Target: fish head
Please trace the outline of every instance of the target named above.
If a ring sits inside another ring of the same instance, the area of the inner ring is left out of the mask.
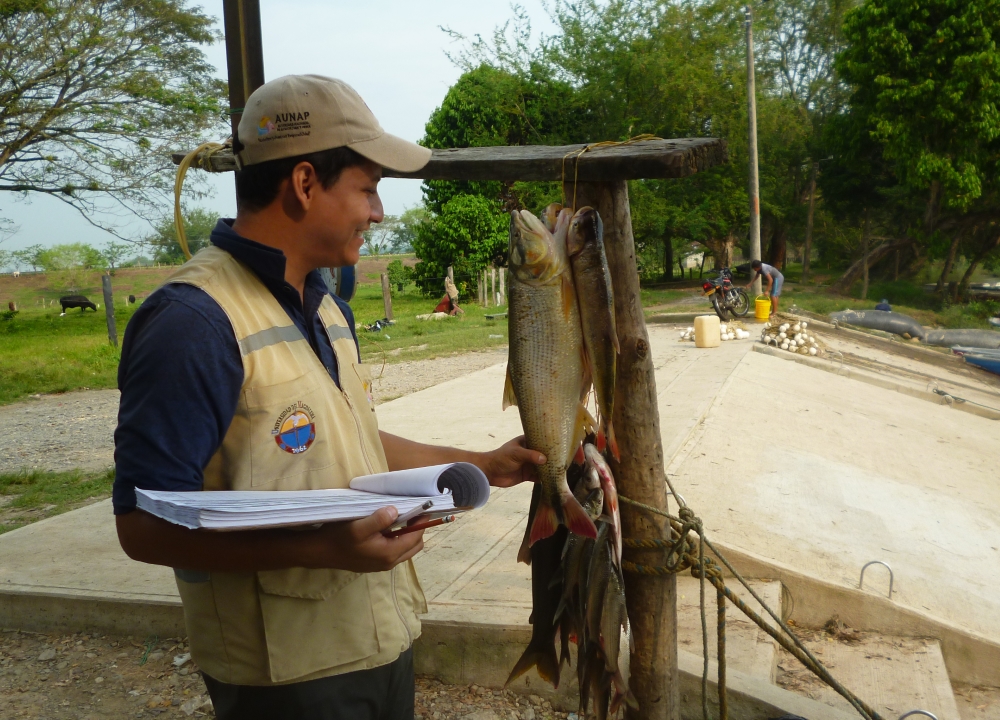
[[[567,236],[567,251],[570,256],[574,256],[580,253],[589,244],[603,243],[603,223],[598,212],[592,207],[586,206],[581,208],[573,215],[569,225]]]
[[[519,281],[529,284],[547,284],[564,273],[569,268],[564,243],[557,244],[552,234],[539,219],[527,210],[512,211],[509,254],[509,264],[511,271]]]

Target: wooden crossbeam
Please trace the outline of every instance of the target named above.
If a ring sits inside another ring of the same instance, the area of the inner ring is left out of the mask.
[[[435,149],[427,165],[415,173],[399,173],[386,169],[384,177],[444,180],[557,181],[572,181],[575,173],[579,182],[605,182],[640,179],[669,178],[682,178],[728,161],[728,153],[725,141],[717,138],[684,138],[668,140],[650,140],[621,145],[596,148],[580,155],[585,145],[547,146],[508,146],[444,149]],[[233,155],[228,150],[210,157],[212,171],[223,172],[236,170]],[[184,154],[173,154],[173,162],[178,165]]]

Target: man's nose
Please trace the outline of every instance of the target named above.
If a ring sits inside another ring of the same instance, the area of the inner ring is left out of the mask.
[[[370,212],[369,221],[375,223],[379,223],[383,221],[384,217],[384,211],[381,199],[377,192],[370,196],[369,202],[370,204]]]

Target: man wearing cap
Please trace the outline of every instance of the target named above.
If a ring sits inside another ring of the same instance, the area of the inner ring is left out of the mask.
[[[546,460],[515,439],[486,454],[414,443],[378,430],[367,366],[361,364],[350,306],[329,294],[316,268],[354,265],[358,260],[364,230],[384,217],[377,189],[382,167],[412,173],[428,162],[430,151],[384,132],[358,94],[342,81],[309,75],[284,77],[266,84],[251,94],[239,125],[236,219],[218,222],[209,246],[171,276],[136,312],[126,331],[119,373],[121,403],[116,433],[114,507],[121,546],[132,559],[174,568],[192,651],[220,719],[412,719],[414,700],[412,649],[426,605],[411,559],[422,547],[422,532],[389,539],[382,534],[397,517],[390,507],[356,522],[327,524],[317,529],[277,529],[221,533],[181,528],[136,509],[135,490],[299,490],[346,487],[352,478],[377,472],[456,461],[478,464],[495,486],[508,486],[532,477],[534,465]],[[310,433],[284,433],[290,427],[312,426]]]

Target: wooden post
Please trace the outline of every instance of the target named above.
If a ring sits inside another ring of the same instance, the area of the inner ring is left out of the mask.
[[[385,314],[384,317],[389,320],[393,320],[394,319],[393,315],[391,293],[388,276],[386,273],[381,273],[381,283],[384,307]]]
[[[453,282],[454,282],[454,278],[453,267],[448,265],[447,270],[447,275],[449,279]]]
[[[223,0],[223,9],[226,47],[231,127],[233,138],[234,153],[242,150],[242,146],[239,142],[237,132],[246,102],[252,92],[264,83],[264,71],[259,0]]]
[[[118,343],[114,311],[113,295],[110,276],[107,273],[102,276],[102,287],[106,313],[106,317],[109,341],[113,347],[118,347]]]
[[[621,495],[667,511],[667,499],[653,362],[642,306],[626,181],[602,183],[580,183],[577,188],[577,206],[591,205],[599,211],[604,225],[604,240],[614,291],[616,324],[621,350],[617,364],[616,399],[613,419],[622,461],[611,463]],[[680,711],[677,659],[676,576],[659,577],[625,574],[627,605],[635,646],[631,660],[631,687],[640,705],[640,711],[628,710],[629,720],[678,720]],[[622,503],[621,508],[624,536],[636,539],[670,538],[666,520]],[[666,561],[662,550],[626,550],[626,558],[640,564],[661,565]]]
[[[494,305],[498,305],[498,300],[496,295],[496,291],[497,271],[495,267],[490,269],[490,281],[491,301]]]
[[[485,275],[485,270],[479,272],[477,280],[478,300],[480,305],[485,307],[487,303],[486,300]]]
[[[506,269],[502,267],[499,271],[499,288],[500,304],[503,306],[507,305],[505,284]]]

